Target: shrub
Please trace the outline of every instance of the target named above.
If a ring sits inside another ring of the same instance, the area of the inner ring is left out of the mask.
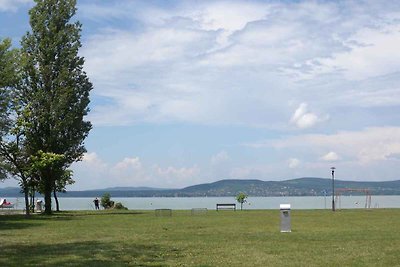
[[[243,208],[243,203],[247,202],[247,200],[246,200],[248,196],[247,194],[240,192],[236,197],[237,202],[239,202],[241,206],[241,211]]]
[[[122,203],[118,202],[119,203],[113,203],[115,202],[111,200],[111,196],[109,193],[105,193],[102,197],[100,201],[101,205],[105,209],[112,209],[127,210],[127,209]]]
[[[111,201],[111,195],[109,193],[105,193],[102,197],[100,202],[102,207],[105,209],[109,209],[113,207],[115,202]]]
[[[114,209],[124,210],[128,210],[128,208],[124,206],[121,202],[117,202],[116,204],[115,202]]]

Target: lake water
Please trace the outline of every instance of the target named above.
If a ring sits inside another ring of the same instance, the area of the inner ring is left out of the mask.
[[[189,210],[193,208],[206,208],[211,210],[215,209],[217,203],[237,203],[234,197],[204,197],[182,198],[178,197],[168,198],[153,198],[112,198],[113,201],[120,202],[130,210],[150,210],[166,208],[166,209],[185,210]],[[331,209],[332,198],[330,196],[324,197],[325,196],[315,197],[248,197],[247,202],[243,206],[244,209],[279,209],[279,204],[291,204],[291,209]],[[59,198],[60,206],[60,210],[94,210],[93,198]],[[337,209],[350,209],[365,208],[366,196],[342,196],[336,203]],[[400,208],[400,196],[372,196],[371,203],[371,208]],[[18,209],[24,208],[24,198],[9,198],[8,201],[15,203]],[[240,204],[236,206],[240,209]]]

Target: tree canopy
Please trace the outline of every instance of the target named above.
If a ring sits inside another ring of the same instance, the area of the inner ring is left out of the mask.
[[[51,199],[52,192],[63,191],[66,185],[73,183],[72,172],[68,169],[72,163],[81,159],[85,151],[84,142],[91,128],[91,122],[84,120],[89,111],[89,95],[92,85],[83,69],[84,59],[78,53],[81,46],[81,23],[71,21],[76,12],[76,0],[35,0],[35,5],[29,12],[31,30],[22,38],[20,51],[17,53],[10,50],[11,42],[7,39],[0,44],[0,134],[9,136],[8,141],[1,144],[6,156],[7,160],[2,162],[10,163],[14,168],[8,171],[13,175],[25,176],[22,188],[29,186],[43,194],[45,198],[45,212],[49,214],[52,210]]]
[[[4,138],[6,138],[12,126],[12,121],[10,115],[11,93],[11,88],[16,85],[18,81],[17,68],[17,50],[11,50],[11,39],[0,39],[0,145],[2,145]],[[10,169],[6,161],[0,152],[0,180],[6,178],[6,171]]]
[[[241,207],[241,211],[243,207],[243,203],[244,203],[248,200],[246,200],[248,196],[248,195],[242,192],[240,192],[236,197],[237,202],[240,203]]]

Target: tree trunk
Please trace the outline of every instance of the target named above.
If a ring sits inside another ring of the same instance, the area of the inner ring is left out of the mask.
[[[240,205],[241,203],[241,209],[242,211],[243,204],[241,201]]]
[[[55,200],[56,206],[56,211],[59,212],[60,211],[59,206],[59,202],[56,194],[56,190],[54,187],[53,194]]]
[[[45,179],[44,192],[45,209],[44,213],[48,215],[51,215],[52,213],[52,190],[53,186],[51,185],[54,184],[50,181],[51,177],[42,177]]]
[[[35,206],[35,187],[33,186],[31,186],[28,190],[30,197],[30,203],[29,207],[31,212],[34,212]]]
[[[23,188],[25,203],[25,215],[28,216],[30,215],[30,211],[29,196],[29,189],[25,182],[23,182]]]
[[[21,182],[24,195],[25,205],[25,215],[28,216],[30,215],[29,195],[29,188],[26,177],[22,174],[21,173],[20,179],[21,177]]]

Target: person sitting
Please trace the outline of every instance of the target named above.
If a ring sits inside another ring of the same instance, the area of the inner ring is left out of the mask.
[[[1,199],[0,202],[0,207],[3,208],[13,208],[14,205],[10,202],[9,202],[5,199]]]

